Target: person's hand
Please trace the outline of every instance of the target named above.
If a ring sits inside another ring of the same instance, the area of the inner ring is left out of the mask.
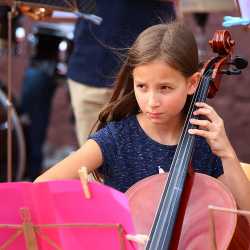
[[[190,123],[199,127],[193,129],[189,129],[189,133],[204,137],[207,141],[213,153],[217,155],[218,157],[223,158],[231,157],[234,155],[234,151],[228,138],[224,127],[224,123],[222,119],[211,106],[202,102],[198,102],[195,104],[197,108],[193,114],[196,116],[200,115],[206,118],[204,120],[194,119],[190,119]]]

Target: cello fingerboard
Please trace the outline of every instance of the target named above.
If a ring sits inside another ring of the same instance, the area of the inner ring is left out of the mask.
[[[210,83],[210,78],[207,78],[211,71],[207,71],[206,75],[200,80],[199,85],[193,98],[187,116],[183,129],[180,140],[177,147],[170,169],[169,174],[160,202],[151,230],[148,241],[145,248],[147,250],[152,250],[156,249],[159,250],[172,249],[178,242],[172,242],[173,234],[182,198],[182,194],[184,191],[185,183],[188,171],[188,168],[190,165],[192,157],[192,150],[194,147],[194,136],[188,133],[188,129],[193,127],[189,121],[192,116],[193,118],[193,112],[195,108],[195,102],[199,101],[203,101],[206,99],[207,93]],[[179,234],[177,238],[179,238]]]

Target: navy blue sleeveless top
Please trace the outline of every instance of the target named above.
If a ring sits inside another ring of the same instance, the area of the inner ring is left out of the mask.
[[[76,81],[87,85],[91,85],[97,87],[111,87],[115,77],[121,65],[121,60],[118,55],[121,51],[117,50],[130,47],[140,33],[149,26],[168,21],[175,18],[174,6],[172,2],[162,2],[155,0],[151,0],[147,1],[143,0],[96,0],[96,12],[95,14],[103,18],[103,22],[98,26],[82,19],[79,19],[76,25],[74,39],[74,49],[69,61],[68,77]]]
[[[163,145],[151,139],[140,126],[136,116],[131,116],[129,117],[117,122],[110,122],[107,126],[93,134],[88,138],[95,140],[100,147],[102,152],[104,161],[102,166],[100,167],[100,171],[104,176],[105,184],[124,192],[131,186],[138,181],[144,178],[158,173],[159,167],[163,169],[167,172],[169,170],[177,145]],[[220,159],[212,153],[209,146],[204,138],[196,136],[195,142],[195,146],[192,161],[192,165],[195,171],[209,175],[216,178],[223,174],[223,167]]]

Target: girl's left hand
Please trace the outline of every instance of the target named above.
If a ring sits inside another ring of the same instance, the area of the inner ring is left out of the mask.
[[[224,123],[222,119],[211,106],[205,103],[201,102],[196,102],[197,109],[192,113],[196,116],[201,115],[206,117],[207,119],[202,120],[196,119],[190,119],[190,123],[199,127],[197,128],[189,129],[189,133],[204,137],[207,141],[213,153],[217,155],[218,157],[222,158],[226,157],[230,157],[234,155],[234,151],[228,138],[224,127]]]

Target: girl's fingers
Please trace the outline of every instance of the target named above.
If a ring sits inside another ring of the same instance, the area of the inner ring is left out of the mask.
[[[192,113],[196,116],[200,115],[204,116],[211,121],[215,119],[215,115],[213,114],[211,110],[204,108],[200,108],[196,110]]]
[[[211,135],[211,132],[206,130],[193,129],[189,129],[188,132],[193,135],[194,134],[198,136],[201,136],[207,139],[210,139]]]
[[[205,103],[196,103],[195,105],[199,108],[192,113],[195,115],[202,115],[207,117],[210,121],[215,121],[218,116],[214,109],[210,106]]]
[[[196,103],[197,108],[198,109],[194,111],[194,115],[198,115],[205,116],[205,120],[201,120],[193,118],[189,120],[191,124],[197,126],[188,130],[189,134],[193,135],[200,136],[206,139],[213,153],[214,153],[219,156],[225,154],[225,151],[228,146],[228,139],[225,132],[224,123],[222,119],[221,118],[212,107],[205,103]]]
[[[197,102],[194,104],[198,107],[205,107],[209,109],[213,109],[211,106],[206,103],[202,102]]]
[[[211,122],[207,120],[190,119],[190,122],[191,124],[199,126],[200,128],[204,128],[208,130],[210,128],[211,124]]]

